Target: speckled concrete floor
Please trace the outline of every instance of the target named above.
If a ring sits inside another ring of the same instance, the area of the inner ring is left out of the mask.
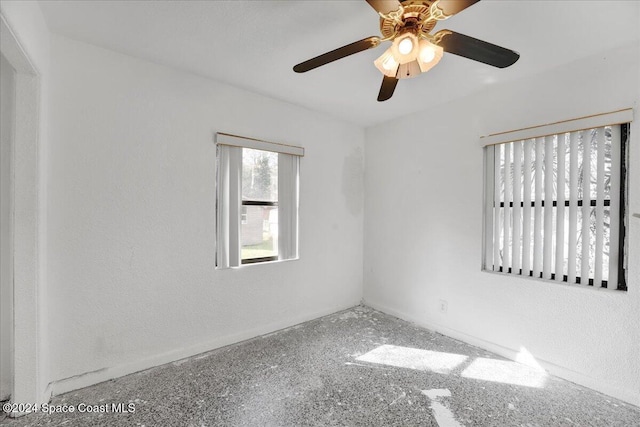
[[[418,327],[388,315],[361,306],[272,334],[56,397],[52,400],[51,405],[73,405],[77,411],[71,414],[34,414],[15,420],[6,419],[1,422],[10,427],[29,426],[310,426],[491,426],[640,426],[640,408],[506,360],[488,352]],[[113,403],[130,405],[136,411],[124,413],[80,413],[81,404],[100,410]]]

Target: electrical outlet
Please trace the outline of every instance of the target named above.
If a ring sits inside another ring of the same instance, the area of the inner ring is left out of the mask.
[[[446,313],[448,308],[448,304],[446,300],[439,300],[439,311],[443,313]]]

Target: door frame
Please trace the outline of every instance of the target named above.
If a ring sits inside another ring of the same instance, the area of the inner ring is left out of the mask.
[[[15,71],[4,55],[0,55],[3,67],[6,62],[8,69],[0,67],[3,78],[7,74],[11,74],[9,88],[2,92],[4,96],[3,103],[8,98],[10,107],[9,111],[3,110],[2,131],[7,133],[8,138],[2,141],[0,159],[2,163],[2,175],[0,179],[3,185],[0,189],[1,200],[0,205],[5,203],[9,206],[2,206],[2,215],[7,208],[6,217],[2,217],[2,228],[0,232],[3,246],[0,250],[2,257],[2,281],[0,285],[0,400],[6,400],[10,398],[12,392],[13,374],[13,229],[14,225],[13,216],[13,150],[14,144],[13,130],[15,119]],[[10,123],[5,123],[7,118]]]
[[[42,316],[38,315],[43,311],[40,281],[43,259],[40,255],[42,214],[40,208],[41,186],[40,161],[41,141],[43,130],[40,108],[41,104],[41,75],[3,14],[0,14],[0,51],[15,70],[14,118],[12,167],[13,173],[13,296],[13,378],[10,401],[17,403],[43,403],[49,398],[43,376],[44,367],[40,352],[42,340],[41,329]],[[11,416],[24,415],[14,412]]]

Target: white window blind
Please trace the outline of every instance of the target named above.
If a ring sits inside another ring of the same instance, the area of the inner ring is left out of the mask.
[[[241,201],[241,179],[242,147],[219,145],[217,149],[217,199],[216,203],[217,215],[217,227],[216,266],[222,268],[240,265],[240,223]]]
[[[629,124],[615,124],[589,128],[504,141],[493,139],[494,144],[485,146],[485,219],[483,269],[503,273],[617,289],[625,289],[623,253],[625,187],[624,155]],[[559,129],[554,123],[553,128],[538,127],[527,130],[539,133]],[[578,127],[586,123],[561,122],[565,128]],[[630,121],[630,115],[615,116]],[[527,135],[520,130],[510,135]],[[500,134],[501,139],[509,138],[509,134]]]
[[[216,133],[217,156],[216,221],[217,240],[216,251],[216,268],[236,267],[246,263],[292,259],[298,258],[299,159],[305,153],[302,147],[280,144],[226,134]],[[248,170],[251,164],[247,159],[253,160],[258,169]],[[255,181],[264,185],[252,188]]]

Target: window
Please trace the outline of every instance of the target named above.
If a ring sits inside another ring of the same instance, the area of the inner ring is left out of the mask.
[[[531,128],[520,134],[500,135],[500,142],[485,146],[485,179],[484,270],[626,291],[624,253],[625,207],[625,163],[629,124],[624,124],[601,125],[578,130],[508,140],[509,137],[520,136],[554,128],[550,124],[541,129]],[[571,126],[571,122],[563,122],[561,127]]]
[[[216,229],[217,235],[216,258],[216,268],[238,267],[239,265],[281,260],[294,259],[298,257],[298,201],[299,159],[303,154],[303,148],[244,138],[226,134],[216,133],[217,153]]]
[[[278,260],[278,153],[246,148],[242,148],[242,195],[241,199],[242,209],[241,234],[241,263],[249,263],[268,261]]]

